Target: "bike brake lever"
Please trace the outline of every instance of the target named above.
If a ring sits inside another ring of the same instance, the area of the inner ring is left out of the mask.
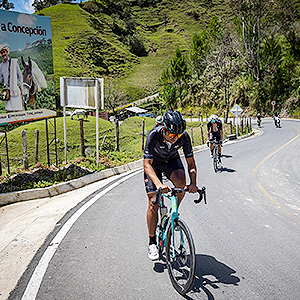
[[[158,203],[162,193],[161,190],[162,192],[162,188],[160,187],[159,189],[155,191],[156,195],[156,200],[151,202],[153,203],[151,204],[157,204]]]
[[[204,197],[204,203],[207,204],[206,197],[206,188],[203,186],[201,190],[199,188],[198,191],[199,195],[199,199],[193,201],[197,204],[200,203],[203,199]]]

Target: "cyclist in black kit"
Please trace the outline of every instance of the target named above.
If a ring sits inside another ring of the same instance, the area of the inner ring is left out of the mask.
[[[196,185],[196,178],[197,172],[191,142],[189,135],[185,130],[186,124],[184,119],[179,111],[167,111],[164,116],[163,125],[156,124],[147,137],[144,153],[144,177],[146,190],[148,198],[147,221],[149,236],[148,258],[152,260],[157,260],[159,256],[158,250],[156,244],[156,237],[155,232],[158,219],[158,204],[153,204],[152,201],[155,201],[156,196],[155,191],[161,187],[163,192],[167,192],[171,188],[161,182],[163,172],[169,180],[173,183],[175,187],[182,188],[188,187],[189,192],[196,193],[198,189]],[[183,148],[184,155],[188,166],[188,171],[190,179],[190,184],[186,185],[185,171],[178,152],[178,148]],[[178,206],[184,197],[184,192],[178,195]]]
[[[212,141],[215,139],[217,141],[218,145],[218,158],[220,163],[221,161],[221,147],[223,139],[223,135],[222,122],[218,118],[216,115],[211,115],[207,124],[207,137],[210,142],[210,145],[211,157],[213,157],[213,145]]]

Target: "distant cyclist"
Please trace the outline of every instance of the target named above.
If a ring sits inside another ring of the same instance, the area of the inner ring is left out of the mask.
[[[156,117],[156,123],[154,127],[158,126],[162,126],[164,124],[163,120],[164,122],[164,117],[161,115],[160,115]]]
[[[197,192],[196,180],[197,172],[190,138],[189,134],[185,131],[186,127],[186,123],[180,112],[176,111],[167,111],[164,116],[162,126],[158,122],[149,133],[147,137],[144,153],[144,180],[148,199],[147,222],[149,237],[148,258],[156,261],[159,257],[155,233],[158,219],[158,205],[151,202],[156,200],[156,195],[155,191],[160,188],[165,192],[169,191],[170,187],[162,183],[162,178],[163,172],[175,187],[182,188],[187,187],[191,193]],[[186,186],[186,180],[184,168],[178,152],[179,148],[183,148],[183,152],[186,160],[189,174],[190,184]],[[184,192],[178,195],[178,206],[184,197]]]
[[[222,124],[221,120],[219,120],[217,115],[212,114],[209,118],[209,122],[207,124],[207,137],[210,144],[211,157],[213,157],[213,140],[215,139],[218,144],[218,159],[220,163],[221,161],[221,147],[223,140],[223,133]]]
[[[262,119],[262,117],[260,113],[258,113],[257,116],[257,123],[259,127],[260,127]]]
[[[273,116],[275,127],[280,127],[280,119],[278,113],[275,111]]]

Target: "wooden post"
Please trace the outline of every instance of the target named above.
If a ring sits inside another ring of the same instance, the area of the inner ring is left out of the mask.
[[[145,119],[143,119],[142,122],[142,150],[144,150],[144,133]]]
[[[7,162],[7,166],[8,174],[10,174],[10,169],[9,156],[9,152],[7,151],[9,151],[8,147],[7,132],[8,130],[6,125],[5,136],[6,150]]]
[[[241,122],[241,133],[243,136],[243,129],[244,125],[243,127],[244,123],[244,119],[242,117]]]
[[[37,128],[35,131],[35,151],[34,162],[35,166],[38,162],[38,155],[39,139],[39,131]]]
[[[46,134],[46,138],[47,152],[47,163],[50,168],[50,151],[49,146],[48,125],[48,118],[45,119]],[[65,145],[66,145],[66,139],[65,141]],[[66,147],[65,146],[65,151],[66,151]],[[65,131],[66,133],[66,130]]]
[[[194,144],[193,135],[193,128],[191,128],[191,140],[192,144]]]
[[[230,133],[233,134],[232,121],[231,119],[230,122]]]
[[[27,170],[28,168],[28,164],[27,147],[27,134],[26,130],[22,130],[21,133],[22,138],[23,152],[23,164],[24,170]]]
[[[115,150],[117,153],[120,149],[119,148],[119,122],[117,118],[115,120]]]
[[[203,127],[201,124],[200,130],[201,128],[201,132],[202,144],[204,144],[204,140],[203,131]]]
[[[80,123],[80,129],[81,145],[81,154],[84,158],[85,156],[85,152],[84,137],[83,122],[83,118],[81,118],[79,119]]]

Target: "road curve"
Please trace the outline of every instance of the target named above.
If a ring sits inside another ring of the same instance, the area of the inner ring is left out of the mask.
[[[263,119],[262,126],[263,135],[237,142],[229,142],[223,146],[223,171],[214,173],[208,150],[195,153],[198,171],[198,183],[207,187],[207,205],[193,203],[193,195],[187,195],[180,209],[181,216],[190,227],[195,241],[197,261],[196,279],[192,291],[187,295],[186,299],[269,299],[298,299],[300,290],[299,286],[300,270],[300,183],[300,122],[282,119],[282,128],[275,128],[271,120]],[[9,299],[73,299],[183,299],[171,286],[165,264],[161,262],[152,263],[147,257],[147,244],[148,240],[145,215],[147,204],[142,173],[138,172],[111,184],[88,197],[61,220],[35,257]],[[35,270],[39,269],[44,271],[37,275]]]

